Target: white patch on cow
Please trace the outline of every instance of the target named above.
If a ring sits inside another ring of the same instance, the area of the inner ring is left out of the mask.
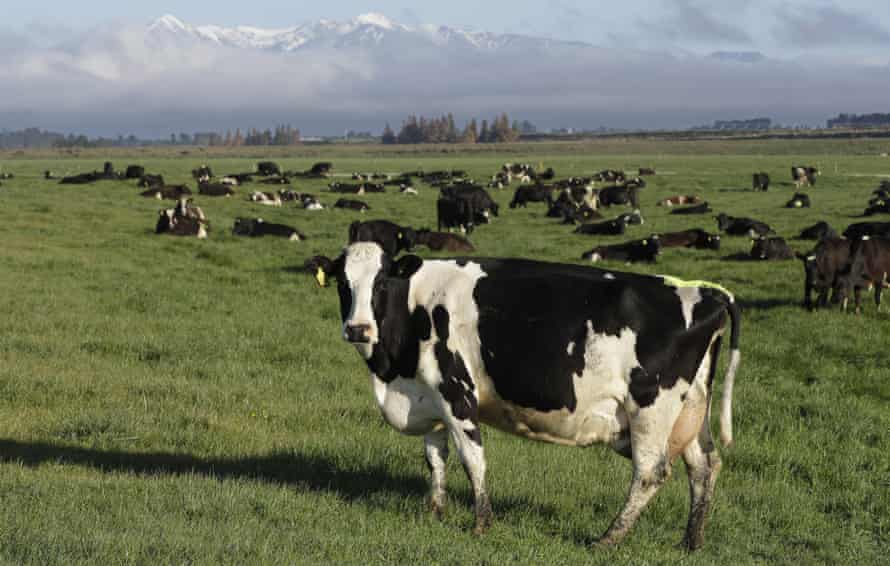
[[[575,346],[575,342],[574,341],[570,341],[567,346],[567,353],[570,357],[573,354]]]
[[[198,230],[197,233],[197,238],[200,239],[206,239],[207,237],[207,232],[203,224],[199,224]]]
[[[298,233],[293,233],[289,238],[290,241],[300,241],[301,239]]]
[[[680,300],[680,305],[687,330],[691,325],[693,321],[693,312],[696,304],[700,302],[702,298],[698,287],[677,287],[675,291]]]
[[[614,274],[612,273],[605,273],[603,276],[604,279],[611,280],[615,280],[616,278]]]
[[[357,348],[366,359],[370,357],[371,347],[379,341],[377,324],[374,317],[372,306],[373,283],[375,278],[382,268],[383,251],[377,243],[354,243],[345,250],[345,264],[344,269],[347,282],[351,290],[352,299],[351,309],[344,322],[344,331],[347,326],[366,325],[370,328],[367,334],[370,342],[366,345],[356,344]]]
[[[590,258],[591,263],[595,263],[602,260],[602,256],[598,253],[593,253]]]
[[[435,392],[431,390],[423,383],[415,379],[397,378],[387,384],[371,373],[371,383],[378,406],[387,423],[403,434],[415,435],[424,434],[436,427],[441,421],[441,415],[435,403]]]

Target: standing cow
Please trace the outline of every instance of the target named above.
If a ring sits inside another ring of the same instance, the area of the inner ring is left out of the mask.
[[[306,263],[323,287],[330,276],[337,280],[342,322],[341,337],[353,344],[368,366],[374,396],[386,421],[403,434],[424,435],[425,457],[432,474],[431,507],[440,514],[445,506],[445,475],[449,438],[454,444],[474,491],[477,534],[484,532],[493,520],[485,479],[486,463],[479,426],[483,422],[525,438],[572,446],[604,443],[633,460],[633,479],[626,503],[601,540],[605,545],[621,541],[671,473],[674,460],[681,455],[687,467],[691,500],[685,543],[691,550],[703,544],[704,523],[720,467],[720,458],[711,437],[709,419],[716,363],[727,321],[731,322],[731,358],[724,382],[721,429],[724,446],[732,443],[731,416],[732,387],[739,362],[739,310],[731,293],[713,284],[518,259],[423,260],[411,254],[394,261],[376,243],[353,243],[335,261],[318,255]]]

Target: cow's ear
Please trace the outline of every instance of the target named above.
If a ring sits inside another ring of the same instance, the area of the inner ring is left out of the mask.
[[[403,256],[393,263],[389,273],[391,277],[401,278],[405,279],[409,278],[421,268],[423,261],[420,257],[412,254],[408,254]]]
[[[337,262],[332,260],[325,256],[315,256],[304,263],[304,268],[306,272],[313,274],[317,282],[320,287],[326,287],[328,277],[337,277]]]

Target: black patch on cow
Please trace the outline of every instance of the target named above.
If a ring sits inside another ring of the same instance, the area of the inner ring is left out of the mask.
[[[433,309],[433,324],[439,339],[433,350],[442,376],[442,382],[438,388],[443,397],[449,404],[452,413],[458,420],[470,420],[474,425],[474,429],[478,429],[478,402],[474,391],[475,387],[461,356],[459,352],[453,352],[448,349],[447,342],[449,335],[449,327],[450,315],[443,306],[439,305]],[[476,431],[475,437],[481,443],[481,436]],[[469,435],[472,440],[474,435]]]
[[[635,367],[630,374],[630,379],[629,390],[635,402],[641,407],[645,407],[651,405],[657,397],[659,390],[659,374],[649,374],[643,367]]]
[[[468,430],[464,430],[464,432],[468,438],[476,444],[481,446],[482,442],[481,437],[481,432],[478,426],[474,426],[473,428]]]
[[[466,258],[459,258],[455,260],[455,261],[458,266],[462,268],[466,266],[469,262],[470,260]]]
[[[375,278],[372,296],[372,308],[378,329],[378,343],[373,346],[371,358],[366,361],[369,369],[385,383],[389,383],[398,377],[413,378],[416,373],[421,339],[429,339],[430,333],[429,317],[424,308],[415,309],[412,313],[408,309],[408,298],[409,282],[404,279],[384,277],[385,269]]]

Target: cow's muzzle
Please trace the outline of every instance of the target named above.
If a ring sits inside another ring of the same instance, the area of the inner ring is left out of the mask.
[[[358,324],[356,325],[347,325],[344,329],[344,339],[351,343],[361,343],[365,344],[370,343],[370,335],[371,326],[368,324]]]

